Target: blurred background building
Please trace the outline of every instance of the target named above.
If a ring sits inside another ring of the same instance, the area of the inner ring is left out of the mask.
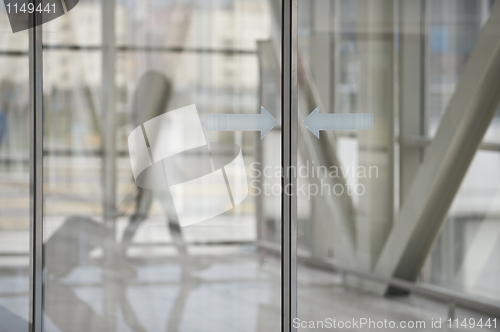
[[[177,229],[161,204],[162,195],[154,194],[146,208],[140,206],[140,193],[133,179],[127,148],[127,135],[137,126],[133,119],[147,107],[136,96],[143,77],[150,72],[160,73],[171,85],[164,112],[195,103],[202,122],[206,114],[256,114],[263,105],[281,124],[281,2],[276,0],[118,0],[114,2],[80,0],[79,5],[62,17],[43,25],[43,84],[45,291],[45,331],[279,331],[281,322],[280,301],[281,192],[253,190],[246,200],[231,211],[205,222]],[[298,195],[298,317],[302,320],[370,318],[400,321],[458,318],[494,319],[500,312],[500,248],[500,114],[496,111],[477,149],[463,149],[463,156],[471,160],[464,177],[458,176],[436,196],[452,202],[443,219],[436,214],[436,232],[420,240],[430,244],[399,267],[403,272],[381,271],[386,248],[405,208],[425,159],[444,118],[454,123],[452,102],[459,83],[469,78],[462,76],[487,22],[500,30],[497,0],[299,0],[298,17],[299,46],[298,57],[299,142],[297,166],[376,167],[376,176],[365,177],[354,174],[322,179],[333,185],[363,185],[363,195]],[[29,58],[28,31],[12,34],[3,4],[0,16],[0,331],[29,331],[29,187]],[[280,169],[281,129],[279,124],[262,140],[257,132],[204,132],[208,141],[236,142],[242,149],[250,183],[280,185],[280,174],[260,172],[266,167]],[[369,132],[322,132],[318,141],[301,122],[318,105],[321,113],[374,113],[374,130]],[[380,291],[369,275],[404,280],[421,288],[410,292],[403,288]],[[298,185],[322,184],[320,177],[299,176]],[[486,116],[486,110],[469,121]]]

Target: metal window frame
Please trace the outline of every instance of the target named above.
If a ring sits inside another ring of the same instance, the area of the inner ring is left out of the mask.
[[[281,54],[282,75],[281,80],[281,114],[282,118],[281,135],[281,166],[284,171],[282,177],[282,195],[281,210],[282,214],[281,247],[281,331],[297,331],[293,326],[293,319],[297,317],[297,181],[295,172],[289,170],[297,167],[298,147],[298,46],[298,0],[281,0],[281,31],[282,35]],[[43,64],[42,25],[35,25],[42,20],[42,14],[35,11],[30,17],[33,28],[29,29],[29,88],[30,104],[29,111],[30,157],[29,161],[30,169],[30,289],[29,321],[31,332],[42,332],[44,328],[44,270],[43,219]],[[378,279],[427,296],[430,291],[422,290],[420,286],[393,279]],[[482,305],[487,311],[492,306],[473,299],[463,299],[459,295],[445,294],[442,298],[465,303],[477,307]],[[112,181],[106,185],[107,206],[114,206],[114,179],[107,179]],[[126,51],[115,46],[110,49],[103,50],[103,61],[112,63],[117,51]],[[106,67],[104,71],[104,85],[109,88],[113,86],[114,68]],[[381,278],[376,275],[363,274],[336,266],[337,270],[356,274],[367,279]],[[106,151],[114,153],[114,133],[110,133],[107,140]],[[113,109],[114,95],[104,94],[102,103]],[[105,164],[108,171],[114,169],[114,154]],[[108,15],[112,15],[114,8],[113,1],[103,8]],[[114,112],[108,112],[106,122],[114,123]],[[483,142],[482,148],[498,151],[498,146],[489,146]],[[114,35],[107,30],[106,39],[114,43]],[[414,144],[419,146],[427,144],[427,140],[421,142],[417,140]],[[37,5],[42,0],[29,0]],[[107,20],[107,27],[114,26]],[[432,288],[432,293],[440,292]],[[15,52],[9,55],[21,55]],[[231,52],[222,49],[221,52]],[[107,216],[114,214],[110,211]]]
[[[43,220],[43,60],[42,25],[37,25],[42,19],[42,14],[35,11],[30,17],[33,28],[29,29],[30,138],[30,295],[30,332],[42,332],[44,328],[43,320],[44,312],[44,271]],[[298,123],[297,64],[298,31],[297,26],[297,0],[282,0],[282,48],[281,60],[282,64],[281,101],[282,122],[281,143],[281,161],[283,170],[291,170],[297,166]],[[296,331],[292,324],[292,320],[297,316],[297,198],[296,192],[297,181],[295,172],[284,172],[282,179],[282,222],[281,277],[282,297],[281,301],[282,321],[282,331]],[[36,4],[42,0],[30,0]]]
[[[33,332],[42,332],[44,328],[43,320],[44,310],[44,262],[43,239],[43,65],[42,42],[42,25],[38,23],[42,21],[42,13],[35,11],[29,16],[31,28],[29,30],[29,134],[29,142],[30,156],[29,160],[30,170],[30,252],[30,262],[29,266],[30,282],[29,330]],[[42,0],[30,0],[36,7]]]
[[[282,299],[281,303],[282,321],[282,331],[296,331],[292,323],[293,319],[297,317],[297,186],[296,171],[298,150],[298,100],[297,79],[298,33],[297,17],[298,13],[298,0],[282,0],[282,38],[281,61],[282,68],[281,115],[282,120],[281,133],[282,193],[282,198],[281,263],[281,275]]]

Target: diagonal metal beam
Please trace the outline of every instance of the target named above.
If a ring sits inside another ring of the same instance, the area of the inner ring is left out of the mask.
[[[330,216],[330,220],[318,213],[318,217],[314,220],[315,224],[311,227],[319,227],[321,231],[326,231],[332,222],[334,231],[331,235],[333,238],[332,245],[336,259],[343,264],[351,268],[357,268],[355,249],[355,234],[353,218],[352,208],[352,203],[347,195],[336,197],[326,194],[322,195],[317,195],[312,198],[312,201],[317,203],[321,202]],[[304,126],[299,126],[299,151],[305,160],[315,161],[317,165],[331,165],[324,154],[322,148],[316,138],[310,134],[309,130]],[[323,185],[333,188],[336,183],[344,184],[343,179],[336,181],[328,177],[321,179],[317,177],[312,177],[307,180],[321,189]],[[304,113],[299,113],[299,121],[304,121]]]
[[[423,162],[416,175],[399,216],[385,244],[374,270],[377,275],[394,277],[409,280],[415,280],[444,222],[445,217],[464,176],[491,121],[500,100],[500,1],[496,1],[492,8],[489,19],[481,31],[473,51],[469,59],[435,137],[428,149]],[[373,290],[379,293],[387,293],[387,285],[379,284]]]
[[[313,198],[313,202],[326,209],[324,211],[320,208],[315,211],[318,216],[314,221],[319,232],[328,232],[329,226],[333,226],[333,238],[332,245],[335,257],[341,263],[351,268],[357,268],[356,254],[355,249],[356,239],[353,202],[349,195],[342,195],[334,197],[327,195],[318,195]],[[323,139],[318,141],[309,131],[305,126],[301,125],[299,128],[299,140],[298,144],[299,154],[306,160],[310,160],[318,165],[335,166],[340,167],[340,162],[336,152],[335,143],[336,137],[333,131],[326,131]],[[300,91],[308,107],[299,109],[299,122],[303,122],[309,112],[311,107],[319,106],[320,110],[325,108],[315,80],[302,59],[301,60],[299,51],[298,71],[299,79],[302,85]],[[345,185],[347,181],[342,175],[337,179],[325,178],[324,182],[331,187],[337,184]],[[307,180],[312,184],[316,184],[320,189],[323,184],[318,177],[312,177]],[[325,219],[321,212],[327,212],[332,217],[329,219]]]

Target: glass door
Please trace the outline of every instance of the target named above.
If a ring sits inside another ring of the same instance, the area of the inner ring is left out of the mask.
[[[5,0],[0,15],[0,62],[0,210],[0,331],[184,331],[276,331],[408,329],[500,330],[499,255],[500,240],[498,187],[498,110],[500,98],[500,0],[231,0],[209,1]]]
[[[28,331],[30,322],[30,249],[30,171],[30,123],[31,119],[30,100],[30,74],[29,33],[25,30],[13,35],[11,28],[7,11],[2,4],[0,11],[0,150],[0,330],[11,331]]]
[[[297,57],[298,93],[298,210],[297,214],[298,280],[298,313],[293,325],[300,331],[321,330],[459,329],[481,330],[486,322],[489,329],[496,329],[500,309],[498,256],[500,245],[500,229],[498,191],[498,118],[500,82],[499,41],[500,1],[424,0],[395,1],[387,0],[300,0],[298,6],[298,53]]]
[[[280,78],[281,8],[266,1],[81,1],[66,14],[42,26],[43,45],[44,161],[44,246],[45,252],[44,331],[276,331],[280,329],[281,305],[280,253],[281,229],[280,192],[264,193],[262,177],[265,168],[280,169]]]

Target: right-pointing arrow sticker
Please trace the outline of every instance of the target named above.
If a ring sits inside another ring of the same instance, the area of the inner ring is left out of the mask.
[[[209,114],[205,116],[205,131],[261,131],[261,139],[279,122],[263,107],[261,106],[261,114]]]
[[[319,131],[332,130],[373,130],[373,114],[367,113],[325,114],[319,114],[319,106],[311,112],[303,122],[308,129],[319,139]]]

